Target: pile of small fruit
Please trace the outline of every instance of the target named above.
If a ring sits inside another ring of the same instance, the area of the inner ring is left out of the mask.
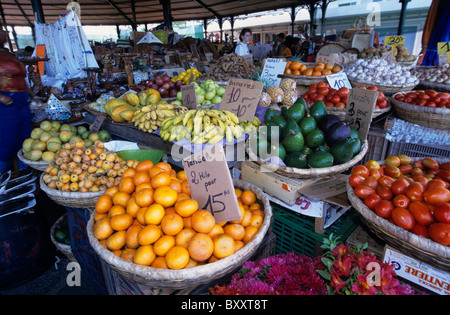
[[[207,79],[206,81],[199,84],[194,81],[193,83],[195,87],[195,91],[198,103],[199,106],[213,104],[221,104],[222,98],[226,91],[225,87],[219,85],[211,79]],[[176,94],[177,99],[172,103],[182,106],[182,95],[181,91]]]
[[[297,86],[295,80],[288,78],[282,78],[279,86],[275,85],[270,85],[266,87],[266,83],[265,85],[259,99],[258,105],[265,107],[267,107],[273,104],[281,104],[287,106],[292,106],[298,98],[298,94]],[[258,77],[257,80],[263,82],[264,82],[264,78]]]
[[[133,168],[126,170],[119,185],[108,189],[98,200],[95,209],[93,234],[107,249],[123,259],[139,265],[149,266],[154,268],[177,269],[190,268],[201,264],[210,263],[231,255],[251,241],[262,226],[265,214],[252,191],[235,189],[241,215],[241,219],[217,224],[214,217],[208,210],[202,210],[197,201],[191,198],[190,191],[184,170],[177,172],[168,163],[160,162],[154,165],[151,161],[142,161]]]
[[[30,138],[25,139],[22,145],[23,154],[25,158],[34,161],[47,161],[49,162],[53,160],[57,151],[66,143],[80,140],[84,141],[84,145],[88,147],[92,146],[95,140],[107,141],[110,137],[109,132],[102,130],[97,133],[90,133],[88,129],[84,126],[70,126],[66,124],[61,125],[58,121],[42,121],[39,126],[33,129],[30,135]]]
[[[183,112],[187,111],[187,108],[182,106],[178,106],[175,104],[157,104],[153,105],[146,105],[136,111],[135,112],[132,121],[135,127],[137,127],[142,131],[151,133],[159,128],[164,120],[169,117],[172,117],[180,114]]]
[[[330,75],[338,72],[342,70],[339,65],[334,65],[330,63],[317,62],[313,66],[309,67],[307,65],[303,64],[299,61],[289,61],[288,59],[285,70],[285,74],[299,75],[310,76],[315,76]]]
[[[395,94],[394,98],[398,101],[403,102],[414,105],[430,107],[446,108],[450,108],[450,93],[438,92],[434,90],[416,90],[414,91],[399,93]]]
[[[362,165],[358,165],[352,168],[348,183],[353,187],[355,195],[363,201],[365,205],[379,216],[386,219],[400,227],[413,233],[432,240],[445,246],[450,246],[450,192],[449,188],[450,178],[450,162],[438,163],[435,159],[427,157],[414,161],[406,155],[388,156],[381,166],[378,162],[371,160]]]
[[[131,160],[125,161],[115,153],[106,149],[103,142],[99,140],[95,141],[93,146],[87,148],[82,140],[76,140],[78,141],[65,143],[61,149],[57,151],[53,161],[49,165],[46,169],[43,178],[44,183],[50,188],[62,191],[79,192],[98,192],[119,184],[122,176],[128,168],[133,167],[137,164],[137,160]]]
[[[311,84],[309,90],[302,96],[306,102],[311,104],[318,100],[324,102],[327,107],[346,108],[347,99],[350,91],[347,87],[342,87],[338,90],[331,88],[327,82],[322,81],[316,84]],[[383,109],[388,106],[388,101],[386,97],[382,91],[378,91],[378,88],[375,86],[371,86],[367,88],[367,89],[375,91],[379,92],[375,108]],[[364,86],[360,86],[360,88],[366,89]]]
[[[171,80],[176,83],[177,82],[179,81],[183,83],[181,84],[188,84],[192,75],[193,79],[192,81],[196,81],[197,78],[203,74],[195,68],[190,68],[185,71],[182,72],[177,76],[172,77]],[[179,84],[180,83],[176,84],[179,85]]]

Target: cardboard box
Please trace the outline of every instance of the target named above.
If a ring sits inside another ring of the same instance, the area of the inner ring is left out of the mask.
[[[437,269],[403,254],[396,250],[388,246],[385,246],[384,262],[389,262],[395,265],[395,271],[399,277],[406,279],[426,289],[441,295],[450,295],[450,273]]]

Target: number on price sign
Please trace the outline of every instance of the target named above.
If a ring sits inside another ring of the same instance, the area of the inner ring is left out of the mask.
[[[445,54],[450,53],[450,42],[439,42],[438,45],[438,54]]]
[[[375,91],[358,88],[353,88],[349,94],[346,106],[346,116],[345,120],[349,122],[349,125],[357,130],[359,134],[361,141],[365,141],[366,140],[372,118],[373,113],[379,92]]]
[[[341,72],[335,74],[329,75],[326,76],[328,82],[330,86],[331,87],[337,90],[343,87],[348,87],[346,88],[352,89],[352,87],[345,72],[341,71]]]
[[[405,40],[405,36],[386,36],[385,41],[385,46],[393,46],[404,45]]]

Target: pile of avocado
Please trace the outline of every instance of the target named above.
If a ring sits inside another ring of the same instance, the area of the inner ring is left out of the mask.
[[[326,107],[323,101],[316,101],[308,110],[305,100],[301,97],[290,107],[281,106],[281,113],[274,109],[268,108],[264,116],[265,124],[267,126],[266,137],[260,131],[257,135],[257,155],[263,159],[272,156],[278,156],[287,166],[304,169],[309,168],[320,168],[329,167],[347,162],[360,152],[361,144],[357,130],[351,127],[345,122],[340,120],[339,116],[327,113]],[[279,145],[271,145],[272,137],[278,137]]]

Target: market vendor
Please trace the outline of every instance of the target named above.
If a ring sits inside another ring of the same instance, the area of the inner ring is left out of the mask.
[[[32,129],[31,122],[30,99],[26,82],[27,71],[23,65],[4,45],[7,40],[8,32],[0,30],[0,173],[13,168],[13,161],[24,140],[29,137]]]
[[[239,36],[240,42],[237,46],[236,45],[235,52],[236,54],[242,56],[248,55],[250,54],[248,46],[252,39],[252,33],[250,29],[248,28],[243,28]]]

